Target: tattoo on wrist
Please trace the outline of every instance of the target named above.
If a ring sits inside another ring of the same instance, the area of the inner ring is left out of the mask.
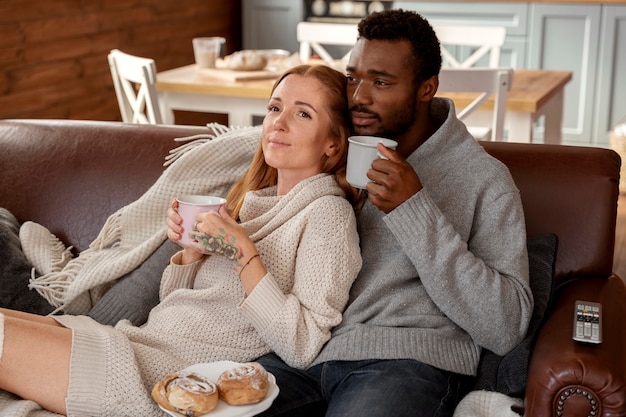
[[[201,244],[205,252],[211,254],[218,254],[223,256],[232,261],[235,261],[239,266],[239,261],[243,256],[243,254],[235,244],[235,237],[231,235],[226,235],[224,229],[220,229],[220,235],[215,236],[204,233],[199,234],[197,237],[198,242]]]

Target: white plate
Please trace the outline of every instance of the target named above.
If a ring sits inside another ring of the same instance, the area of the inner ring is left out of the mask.
[[[233,406],[228,404],[220,399],[215,409],[203,416],[210,417],[252,417],[268,409],[279,392],[274,375],[268,372],[270,385],[266,396],[264,400],[258,403],[249,405]],[[193,365],[186,368],[181,371],[194,372],[205,377],[214,382],[216,382],[221,373],[225,371],[241,365],[240,363],[229,361],[218,361],[218,362],[198,364]],[[176,417],[186,417],[182,414],[170,411],[158,406],[164,411],[171,416]]]

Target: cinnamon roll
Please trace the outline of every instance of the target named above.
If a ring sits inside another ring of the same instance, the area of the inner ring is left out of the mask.
[[[168,410],[182,414],[187,417],[193,417],[208,413],[216,407],[218,402],[219,396],[216,384],[201,376],[195,373],[172,373],[164,376],[154,387],[152,391],[152,397],[160,406]]]
[[[217,385],[220,397],[222,400],[231,405],[242,405],[258,403],[266,397],[270,385],[268,374],[261,364],[254,362],[243,364],[234,368],[223,372],[219,377],[217,381]]]

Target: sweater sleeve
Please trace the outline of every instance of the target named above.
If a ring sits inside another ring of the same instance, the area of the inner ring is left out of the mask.
[[[308,219],[297,250],[294,282],[291,291],[284,294],[272,275],[268,273],[244,301],[240,305],[240,310],[251,322],[269,346],[289,365],[298,368],[305,368],[315,359],[322,347],[330,337],[331,329],[341,322],[343,310],[347,302],[350,288],[361,266],[361,260],[355,216],[352,207],[343,199],[334,198],[335,201],[341,200],[341,204],[319,205],[311,211],[311,215]]]
[[[533,304],[528,275],[528,260],[524,217],[519,192],[512,189],[499,194],[491,200],[481,200],[473,211],[466,236],[462,236],[435,203],[426,189],[422,190],[384,218],[386,223],[405,249],[407,256],[411,259],[426,290],[437,307],[451,320],[466,331],[477,344],[501,355],[507,353],[523,339],[532,313]]]
[[[161,279],[159,296],[161,301],[176,289],[183,288],[192,288],[198,269],[203,260],[199,260],[190,264],[180,265],[180,259],[182,255],[182,251],[179,251],[171,257],[170,262],[164,271]]]

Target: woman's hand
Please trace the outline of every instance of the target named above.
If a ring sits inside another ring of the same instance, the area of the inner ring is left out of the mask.
[[[169,209],[168,207],[167,214],[166,223],[168,227],[167,234],[168,238],[173,242],[178,243],[182,237],[183,230],[182,223],[183,222],[182,218],[178,213],[178,201],[174,199]],[[176,258],[178,264],[183,265],[197,261],[203,257],[204,254],[191,247],[187,247],[182,251],[182,255]]]
[[[171,203],[171,207],[167,209],[167,214],[166,223],[168,227],[167,234],[168,238],[172,241],[176,243],[182,238],[183,229],[182,226],[183,219],[178,213],[178,202],[175,198]]]
[[[210,212],[198,214],[194,228],[190,235],[193,240],[191,247],[204,254],[211,255],[221,255],[239,265],[242,258],[247,258],[256,253],[256,248],[245,231],[230,215],[226,206],[221,206],[218,213]]]
[[[244,229],[231,216],[225,204],[217,212],[199,213],[194,226],[195,231],[190,233],[194,242],[189,246],[206,255],[216,255],[223,256],[233,262],[233,267],[238,274],[245,292],[249,294],[267,273],[254,244]]]

